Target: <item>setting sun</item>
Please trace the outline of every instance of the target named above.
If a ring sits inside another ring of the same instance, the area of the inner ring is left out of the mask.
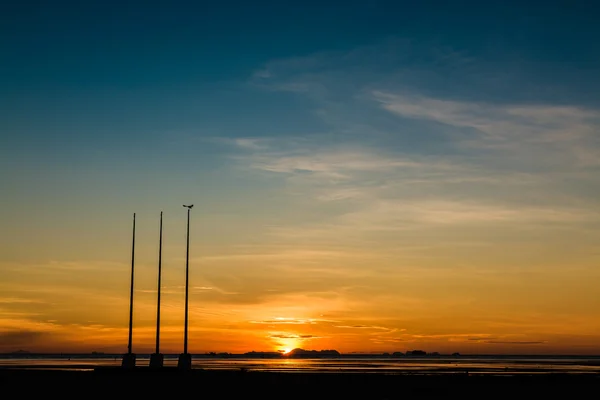
[[[292,350],[291,348],[284,348],[280,350],[283,352],[281,353],[285,354],[289,354]]]

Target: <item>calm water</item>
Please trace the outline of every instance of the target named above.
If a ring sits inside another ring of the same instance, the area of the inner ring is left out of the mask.
[[[470,373],[600,373],[600,357],[558,357],[554,358],[546,357],[489,357],[483,356],[473,357],[463,356],[459,357],[411,358],[346,357],[327,359],[262,359],[238,357],[234,358],[213,358],[201,357],[193,358],[193,368],[216,370],[233,370],[295,372],[324,372],[401,373],[456,373],[468,371]],[[118,357],[94,358],[76,357],[66,358],[62,357],[50,358],[37,357],[25,358],[0,358],[0,367],[69,369],[90,370],[97,366],[119,366],[122,358]],[[177,356],[165,356],[164,366],[177,366]],[[137,366],[147,366],[150,358],[138,355]]]

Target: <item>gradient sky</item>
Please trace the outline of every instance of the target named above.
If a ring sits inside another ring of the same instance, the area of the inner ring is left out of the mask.
[[[137,213],[135,296],[133,351],[153,352],[156,305],[159,213],[164,211],[162,352],[181,353],[183,345],[186,210],[181,205],[192,203],[190,266],[190,353],[274,351],[295,347],[367,352],[421,350],[465,353],[600,354],[600,92],[599,7],[583,1],[510,2],[283,1],[19,1],[0,5],[0,352],[20,350],[51,352],[127,352],[132,214]]]

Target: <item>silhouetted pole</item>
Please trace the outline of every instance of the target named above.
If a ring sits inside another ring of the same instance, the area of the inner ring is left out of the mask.
[[[130,299],[129,322],[128,350],[128,353],[132,353],[132,334],[133,312],[133,307],[134,285],[134,275],[135,253],[135,212],[133,215],[133,225],[132,244],[131,267],[130,290]]]
[[[156,353],[159,353],[160,341],[160,310],[161,302],[160,304],[161,296],[161,286],[162,252],[162,235],[163,223],[162,218],[163,214],[161,210],[160,217],[160,223],[159,246],[159,250],[158,273],[158,284],[157,307],[157,320],[156,343]]]
[[[161,280],[162,258],[162,244],[163,216],[162,210],[160,214],[159,245],[158,268],[158,274],[157,307],[157,315],[156,338],[156,349],[155,353],[151,355],[150,362],[150,367],[162,367],[164,356],[159,352],[160,346],[160,317],[161,295]]]
[[[188,304],[189,282],[189,236],[190,214],[190,210],[188,207],[187,216],[187,229],[186,260],[186,269],[185,292],[185,301],[184,334],[184,353],[188,353],[187,349],[188,347],[188,320],[189,322],[188,313]]]
[[[132,337],[133,315],[133,307],[134,285],[134,275],[135,253],[135,229],[136,215],[134,212],[133,217],[133,223],[132,244],[131,267],[130,292],[129,324],[128,345],[128,353],[123,356],[122,365],[124,367],[135,367],[136,356],[132,352]]]
[[[185,305],[184,328],[184,347],[183,352],[180,356],[178,364],[179,367],[185,369],[191,369],[191,357],[188,353],[188,304],[189,282],[189,238],[190,216],[190,212],[193,204],[189,206],[184,205],[184,207],[188,208],[187,215],[187,230],[186,261],[186,272],[185,295]]]

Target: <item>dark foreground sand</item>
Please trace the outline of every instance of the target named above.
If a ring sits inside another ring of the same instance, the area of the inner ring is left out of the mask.
[[[192,399],[212,398],[219,399],[279,399],[294,398],[317,399],[374,399],[429,398],[433,397],[497,399],[508,398],[568,398],[572,399],[593,397],[600,393],[600,374],[582,374],[494,375],[476,375],[463,373],[436,375],[399,375],[332,373],[288,373],[194,370],[185,372],[174,369],[152,370],[143,366],[129,371],[118,368],[99,369],[95,371],[7,369],[0,369],[0,387],[13,398],[33,398],[37,397],[82,398],[174,398],[181,396]]]

